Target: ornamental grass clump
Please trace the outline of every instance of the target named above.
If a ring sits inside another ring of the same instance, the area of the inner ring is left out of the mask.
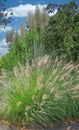
[[[7,75],[4,76],[4,72],[0,78],[0,85],[1,83],[0,90],[0,114],[2,117],[2,119],[6,120],[11,123],[18,125],[16,124],[31,126],[43,126],[50,125],[53,123],[60,121],[64,121],[69,120],[73,118],[79,118],[79,65],[75,65],[71,62],[67,63],[64,63],[62,59],[60,61],[57,57],[55,61],[51,60],[50,56],[46,55],[44,57],[40,57],[36,58],[32,61],[32,64],[26,63],[26,66],[22,66],[21,64],[17,65],[20,67],[15,67],[14,70],[14,74],[13,78],[9,79],[7,79]]]

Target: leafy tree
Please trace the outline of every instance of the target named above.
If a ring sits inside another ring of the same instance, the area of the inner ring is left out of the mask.
[[[52,52],[57,55],[61,55],[60,56],[64,54],[67,58],[67,59],[71,60],[70,59],[77,61],[79,61],[79,12],[77,10],[78,8],[75,3],[71,2],[71,3],[64,5],[60,6],[63,7],[61,10],[58,10],[57,14],[53,16],[50,18],[48,26],[46,27],[45,40],[44,38],[46,50],[50,52],[50,53]]]
[[[7,23],[11,22],[11,17],[13,15],[13,12],[10,12],[10,16],[11,15],[10,17],[7,17],[8,13],[6,11],[5,2],[8,0],[0,0],[0,25],[7,25]]]

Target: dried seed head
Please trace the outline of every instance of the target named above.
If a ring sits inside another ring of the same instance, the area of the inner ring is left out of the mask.
[[[42,101],[40,104],[40,106],[43,106],[45,103],[45,101]]]
[[[14,70],[14,74],[17,79],[18,76],[18,71],[17,67],[14,67],[13,72]]]
[[[66,86],[70,86],[70,82],[68,81],[66,81],[66,83],[65,81],[63,85]]]
[[[43,81],[42,83],[43,79],[43,76],[41,76],[37,78],[37,86],[39,90],[43,88]]]
[[[30,106],[26,106],[25,110],[27,111],[31,109],[31,107]]]
[[[49,96],[47,94],[43,94],[42,99],[44,100],[48,99]]]
[[[2,77],[5,78],[7,77],[5,70],[3,68],[2,73]]]
[[[32,97],[32,100],[36,99],[35,98],[34,94]]]
[[[25,72],[25,76],[29,77],[32,70],[32,66],[27,62],[26,63]]]
[[[79,84],[74,87],[70,89],[75,92],[75,91],[79,92],[76,90],[79,90]]]
[[[50,94],[56,91],[57,91],[58,87],[59,86],[54,86],[56,87],[52,87],[50,90]]]
[[[22,104],[20,100],[18,103],[17,101],[17,105],[18,107]]]
[[[57,100],[61,99],[61,97],[59,93],[56,93],[55,96],[56,101]]]

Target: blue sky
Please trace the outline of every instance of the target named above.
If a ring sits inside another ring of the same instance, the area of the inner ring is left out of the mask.
[[[7,0],[6,4],[7,8],[17,6],[20,4],[35,4],[33,5],[38,4],[44,4],[53,3],[57,3],[62,4],[70,2],[72,0],[29,0],[31,1],[27,0]],[[79,0],[74,0],[78,3],[79,3]]]
[[[0,26],[0,55],[1,56],[6,53],[8,49],[7,50],[7,45],[5,40],[6,32],[12,29],[13,28],[15,30],[19,30],[20,25],[21,21],[24,22],[25,26],[26,24],[26,20],[28,13],[29,9],[30,11],[34,11],[35,10],[35,6],[38,5],[40,5],[40,9],[44,4],[46,5],[50,3],[56,3],[61,4],[68,3],[72,0],[29,0],[31,1],[27,0],[7,0],[5,4],[6,5],[6,9],[8,10],[12,9],[10,10],[13,10],[13,15],[12,20],[10,24],[8,24],[6,28],[2,28],[4,27]],[[79,4],[79,0],[76,0],[77,4]]]

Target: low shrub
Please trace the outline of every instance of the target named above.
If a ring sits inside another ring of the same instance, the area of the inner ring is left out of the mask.
[[[50,57],[47,55],[43,56],[33,59],[31,65],[27,62],[26,61],[26,66],[19,64],[19,67],[15,67],[14,70],[14,75],[13,79],[7,79],[7,76],[4,71],[2,75],[0,78],[0,85],[1,83],[0,90],[0,114],[2,117],[2,119],[6,120],[13,124],[27,125],[36,126],[46,126],[51,124],[55,122],[63,121],[72,119],[73,118],[79,118],[79,91],[78,93],[79,87],[79,71],[76,71],[79,69],[79,65],[75,65],[71,62],[67,63],[65,63],[57,58],[56,59],[55,61],[52,61]]]

